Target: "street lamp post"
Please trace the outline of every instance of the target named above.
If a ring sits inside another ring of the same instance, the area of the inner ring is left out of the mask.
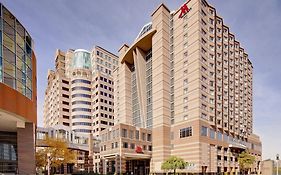
[[[47,153],[47,169],[48,175],[50,175],[50,153]]]
[[[277,154],[276,157],[276,165],[277,163],[276,175],[280,174],[278,172],[278,164],[279,158],[279,154]]]

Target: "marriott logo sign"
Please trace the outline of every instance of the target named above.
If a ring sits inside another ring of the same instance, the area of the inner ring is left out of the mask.
[[[181,18],[192,9],[187,6],[187,4],[192,0],[190,0],[188,1],[184,4],[182,5],[180,9],[181,13],[180,12],[179,18]]]

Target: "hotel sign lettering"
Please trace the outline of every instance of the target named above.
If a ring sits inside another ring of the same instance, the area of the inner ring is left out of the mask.
[[[180,9],[181,12],[180,13],[179,18],[181,18],[191,10],[192,9],[187,6],[187,4],[192,0],[189,0],[189,1],[182,5]]]
[[[140,146],[136,146],[135,150],[137,154],[138,153],[143,153],[142,147]]]

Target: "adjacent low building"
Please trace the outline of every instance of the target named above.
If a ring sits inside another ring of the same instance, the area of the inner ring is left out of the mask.
[[[36,74],[36,58],[33,50],[34,46],[33,40],[28,32],[16,17],[4,6],[0,2],[0,27],[0,37],[1,35],[0,45],[0,122],[0,173],[6,173],[26,175],[35,174],[35,128],[37,121],[37,105]]]
[[[36,142],[36,150],[43,149],[47,146],[44,141],[47,137],[51,138],[60,139],[64,140],[68,146],[68,149],[75,152],[76,156],[76,160],[75,163],[66,165],[66,167],[61,167],[61,170],[57,169],[58,172],[62,172],[66,171],[66,173],[81,172],[89,172],[93,167],[93,155],[95,152],[99,152],[99,141],[90,134],[87,135],[74,132],[68,127],[61,125],[55,125],[57,126],[47,128],[37,127]]]

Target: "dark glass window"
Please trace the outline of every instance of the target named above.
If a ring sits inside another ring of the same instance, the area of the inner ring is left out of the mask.
[[[14,52],[15,50],[15,42],[9,37],[4,33],[3,34],[3,45],[7,47],[9,50]]]
[[[87,126],[91,126],[91,123],[85,122],[74,122],[73,125],[74,126],[80,125]]]
[[[62,83],[67,84],[69,84],[69,82],[65,80],[62,80]]]
[[[15,18],[6,8],[2,6],[3,8],[3,17],[6,22],[13,27],[15,26]]]
[[[84,87],[78,86],[79,87],[74,87],[73,86],[72,91],[79,90],[91,91],[91,88]]]
[[[207,136],[207,134],[208,128],[204,126],[201,126],[201,136]]]
[[[87,80],[81,79],[75,79],[77,80],[73,80],[72,83],[72,84],[76,83],[80,83],[91,84],[91,82]]]
[[[128,148],[128,143],[127,142],[123,142],[123,148]]]
[[[69,112],[69,109],[63,108],[64,113],[65,112]]]
[[[188,127],[186,128],[180,129],[180,138],[183,138],[192,136],[192,127]]]
[[[14,42],[15,38],[15,32],[14,28],[9,25],[9,24],[4,21],[3,24],[3,29],[4,33],[6,33],[9,38],[10,36],[10,40],[11,38]]]
[[[91,116],[87,115],[76,115],[72,116],[72,119],[84,118],[85,119],[91,119]]]
[[[66,98],[69,98],[69,95],[63,94],[62,96]]]
[[[73,104],[71,105],[80,104],[91,105],[91,102],[83,101],[75,101],[71,103]]]
[[[71,98],[80,97],[91,98],[91,95],[83,94],[75,94],[71,96],[73,97]]]
[[[25,31],[23,27],[19,22],[20,21],[16,20],[16,30],[21,37],[24,38],[24,31]]]
[[[3,49],[3,58],[11,64],[15,65],[16,59],[15,58],[15,54],[8,49],[4,46]]]
[[[8,173],[15,174],[17,169],[17,133],[9,132],[0,132],[0,161],[1,159],[0,169],[1,173]]]
[[[87,112],[91,112],[91,109],[85,108],[76,108],[72,109],[72,112],[81,111]]]

